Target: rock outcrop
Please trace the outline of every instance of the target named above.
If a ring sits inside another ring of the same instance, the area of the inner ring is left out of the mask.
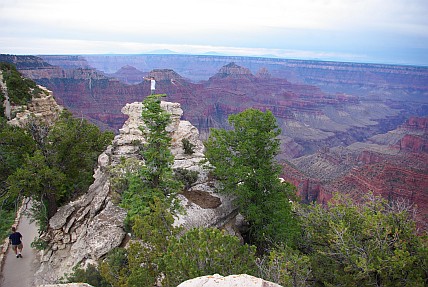
[[[105,152],[100,155],[98,161],[98,167],[94,175],[94,182],[89,188],[88,192],[76,200],[60,208],[56,214],[50,219],[48,232],[42,235],[42,239],[49,241],[49,246],[41,255],[41,266],[36,274],[36,283],[41,284],[55,283],[63,274],[72,272],[73,267],[80,264],[94,263],[112,249],[121,245],[127,236],[124,230],[124,220],[126,216],[126,211],[116,205],[113,199],[114,194],[111,189],[109,168],[118,164],[125,158],[133,158],[142,162],[136,142],[146,142],[139,127],[144,125],[141,116],[142,106],[141,101],[126,105],[121,111],[129,116],[123,127]],[[172,123],[167,128],[172,138],[171,150],[175,158],[173,168],[180,168],[197,171],[199,175],[197,181],[184,193],[179,195],[186,213],[178,217],[175,224],[180,225],[187,229],[198,226],[207,226],[223,227],[233,234],[237,213],[230,198],[214,193],[214,184],[206,172],[199,164],[203,157],[204,146],[199,139],[198,130],[187,121],[180,120],[183,112],[178,103],[161,102],[161,107],[171,114]],[[190,155],[184,153],[181,139],[187,138],[194,146],[194,153]],[[216,204],[206,205],[207,201]]]
[[[198,277],[193,279],[188,280],[178,285],[177,287],[230,287],[281,287],[281,285],[271,282],[252,276],[244,274],[236,275],[231,275],[224,277],[220,275],[216,274],[215,275]]]
[[[132,66],[128,65],[126,65],[120,69],[116,72],[109,75],[115,78],[120,80],[122,82],[128,84],[137,84],[142,82],[147,74],[139,70]]]
[[[9,124],[24,127],[28,122],[31,117],[38,119],[47,124],[50,125],[52,124],[58,119],[61,112],[64,108],[56,102],[53,96],[52,91],[50,91],[44,87],[40,86],[38,87],[43,91],[36,96],[33,96],[30,102],[25,106],[11,106],[11,114],[13,115],[12,119],[8,121]]]
[[[238,65],[233,62],[222,67],[214,76],[210,77],[210,81],[220,80],[227,79],[231,80],[232,79],[236,79],[254,81],[255,77],[248,68],[245,68]]]
[[[231,275],[224,277],[215,273],[214,275],[203,276],[188,280],[178,285],[177,287],[242,287],[281,287],[281,285],[271,282],[249,275],[244,274],[236,275]],[[84,283],[69,283],[67,284],[56,284],[40,285],[37,287],[92,287],[91,285]]]

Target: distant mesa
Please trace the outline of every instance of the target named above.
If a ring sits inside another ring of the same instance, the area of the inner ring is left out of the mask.
[[[109,75],[111,76],[126,84],[136,84],[141,83],[144,79],[144,77],[149,73],[145,73],[130,65],[126,65],[122,67],[118,70],[118,71]]]
[[[268,58],[282,58],[278,56],[273,54],[262,54],[264,55],[260,55],[257,57]]]
[[[243,79],[253,80],[256,78],[255,77],[248,68],[245,68],[238,65],[233,62],[231,62],[220,69],[218,73],[213,76],[209,79],[210,81],[214,80],[227,79],[238,79],[242,80]]]
[[[148,77],[154,77],[156,81],[169,81],[169,82],[173,80],[183,80],[183,77],[171,69],[155,69],[148,73]]]

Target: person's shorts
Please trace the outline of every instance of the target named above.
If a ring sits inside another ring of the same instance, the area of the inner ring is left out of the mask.
[[[18,249],[22,249],[23,248],[23,244],[21,243],[17,245],[12,245],[12,249],[15,250],[18,248]]]

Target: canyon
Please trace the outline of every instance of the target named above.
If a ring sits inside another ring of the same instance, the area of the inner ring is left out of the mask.
[[[427,131],[428,111],[428,67],[293,60],[270,58],[178,55],[81,55],[24,56],[0,55],[0,61],[13,62],[22,74],[53,91],[57,101],[76,116],[85,117],[103,129],[113,129],[117,134],[127,117],[119,111],[126,103],[141,102],[150,92],[149,81],[144,81],[144,77],[156,77],[156,92],[166,94],[167,101],[180,103],[184,112],[183,119],[193,124],[199,131],[202,141],[208,137],[210,128],[229,128],[226,116],[251,108],[270,111],[275,115],[280,130],[281,152],[278,158],[284,169],[283,177],[297,186],[298,192],[304,202],[326,203],[337,192],[348,193],[357,198],[370,191],[389,199],[401,199],[418,206],[418,217],[422,228],[428,214],[428,135]]]

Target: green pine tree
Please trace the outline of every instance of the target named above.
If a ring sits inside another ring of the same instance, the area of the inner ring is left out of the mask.
[[[234,129],[230,130],[212,129],[209,139],[206,143],[206,159],[214,166],[213,173],[221,184],[221,191],[236,196],[236,203],[246,220],[250,223],[249,236],[250,242],[254,243],[263,248],[273,243],[285,243],[293,246],[299,233],[298,223],[292,214],[290,200],[295,198],[294,189],[291,185],[281,183],[279,179],[281,168],[274,158],[279,153],[280,143],[277,137],[280,133],[274,117],[270,111],[262,112],[251,108],[241,113],[229,116],[229,122]]]

